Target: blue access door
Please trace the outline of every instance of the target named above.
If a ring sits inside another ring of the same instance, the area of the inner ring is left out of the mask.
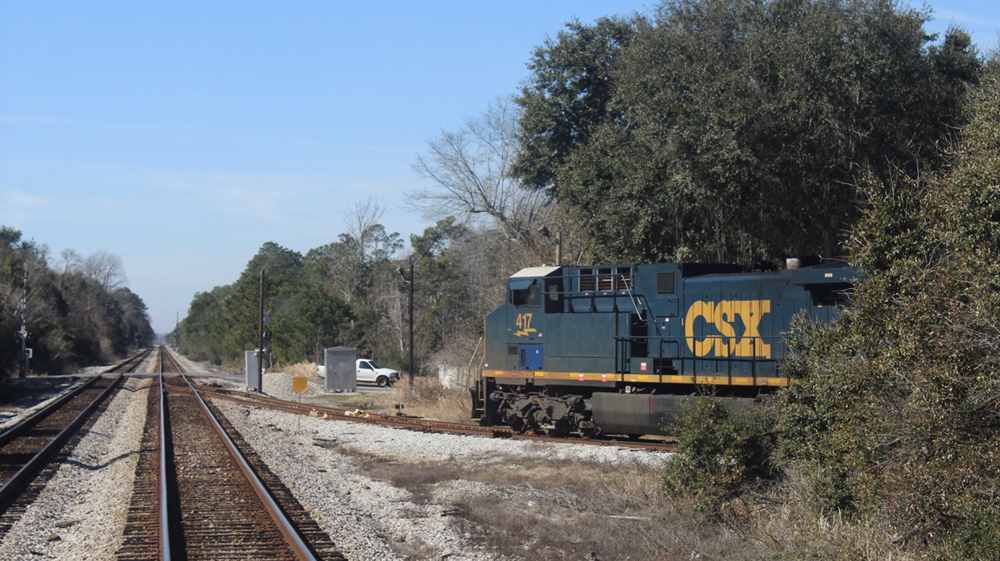
[[[538,344],[523,344],[519,346],[519,370],[539,370],[543,368],[542,349],[542,345]]]

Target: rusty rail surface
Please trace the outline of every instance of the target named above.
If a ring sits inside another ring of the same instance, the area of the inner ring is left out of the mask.
[[[126,542],[119,554],[119,559],[149,559],[151,533],[159,534],[159,556],[163,558],[260,559],[283,558],[308,559],[344,559],[328,537],[298,504],[284,486],[268,471],[266,485],[257,472],[263,463],[256,458],[248,459],[207,404],[183,375],[180,367],[165,349],[160,349],[161,381],[163,388],[159,430],[164,446],[157,471],[159,505],[157,514],[151,514],[151,490],[146,482],[145,499],[133,502],[126,530]],[[284,489],[276,499],[267,487]],[[175,371],[178,376],[166,377],[161,372]],[[156,424],[147,421],[147,430]],[[155,520],[158,524],[155,530],[150,529]]]
[[[169,500],[170,492],[168,484],[170,477],[167,460],[167,456],[164,452],[171,446],[167,424],[166,409],[166,392],[164,384],[163,354],[162,350],[158,350],[158,395],[159,413],[158,417],[159,439],[159,500],[160,504],[159,521],[159,528],[160,560],[169,561],[173,558],[170,543],[170,531]]]
[[[162,529],[170,523],[166,509],[160,506],[166,504],[160,493],[161,471],[166,469],[166,455],[160,453],[163,449],[162,440],[168,432],[162,425],[164,418],[160,413],[164,408],[165,394],[160,377],[155,388],[150,388],[147,395],[146,416],[136,469],[132,495],[128,509],[122,544],[116,555],[118,560],[133,560],[170,559],[169,530]]]
[[[0,448],[5,446],[25,431],[36,425],[43,419],[59,409],[82,392],[90,387],[99,380],[101,376],[94,376],[69,390],[52,402],[24,419],[19,423],[3,431],[0,435]],[[152,351],[152,349],[146,349],[104,372],[105,374],[114,373],[129,373],[134,371]]]
[[[676,447],[673,443],[641,441],[624,441],[612,439],[586,439],[571,437],[553,437],[517,433],[508,427],[486,426],[470,423],[459,423],[357,410],[353,410],[301,403],[258,394],[198,384],[198,389],[202,392],[223,400],[320,418],[374,424],[427,432],[438,432],[456,434],[485,436],[495,438],[505,438],[553,443],[565,443],[600,446],[609,446],[654,451],[673,451]]]
[[[80,428],[119,386],[124,377],[120,376],[113,379],[103,378],[93,378],[66,396],[54,402],[43,411],[31,417],[2,435],[0,447],[0,509],[6,509],[26,486],[33,480],[52,455],[59,451],[70,438],[77,434]]]
[[[155,348],[151,347],[150,348],[141,350],[139,353],[112,367],[105,371],[104,373],[132,373],[139,367],[152,352]]]

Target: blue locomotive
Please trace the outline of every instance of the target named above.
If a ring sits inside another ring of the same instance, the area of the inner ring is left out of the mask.
[[[553,434],[621,434],[625,435],[666,434],[686,399],[701,386],[713,386],[718,394],[748,397],[791,383],[780,367],[787,350],[784,338],[795,315],[806,314],[815,321],[829,321],[837,315],[859,273],[842,262],[829,262],[800,267],[791,260],[788,269],[756,273],[735,265],[685,263],[667,264],[535,267],[522,270],[508,278],[506,300],[485,319],[485,355],[480,374],[472,390],[473,417],[488,425],[506,424],[519,431]]]

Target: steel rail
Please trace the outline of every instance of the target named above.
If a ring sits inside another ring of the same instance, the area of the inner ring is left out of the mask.
[[[395,416],[377,412],[352,410],[302,403],[256,394],[247,394],[239,391],[201,386],[201,389],[217,398],[240,403],[257,405],[277,410],[323,418],[373,424],[379,424],[422,431],[451,432],[461,434],[484,435],[503,438],[512,438],[516,436],[509,427],[488,427],[480,425],[432,420],[415,417]]]
[[[121,363],[114,366],[105,371],[104,373],[120,373],[118,372],[131,373],[152,353],[153,347],[145,349],[136,355],[127,359]]]
[[[168,510],[168,486],[169,476],[167,468],[167,454],[169,437],[166,424],[166,414],[165,392],[163,376],[163,357],[161,349],[159,356],[159,405],[160,411],[159,420],[160,464],[159,468],[160,486],[160,556],[163,561],[171,561],[170,532]]]
[[[10,428],[0,434],[0,446],[4,446],[29,428],[33,426],[83,391],[95,383],[101,377],[97,376],[90,379],[80,384],[69,390],[57,399]]]
[[[263,504],[274,522],[297,558],[303,560],[317,560],[316,556],[312,549],[266,488],[246,459],[216,418],[198,391],[186,376],[181,372],[182,377],[197,398],[198,402],[240,469]]]
[[[383,425],[426,432],[445,432],[454,434],[483,436],[521,440],[601,446],[657,451],[671,451],[675,449],[675,445],[669,443],[624,441],[611,439],[585,439],[569,437],[557,437],[516,433],[511,428],[432,420],[412,417],[397,416],[374,412],[361,412],[311,404],[304,404],[272,397],[200,385],[201,389],[217,398],[239,403],[257,405],[287,412],[337,420]]]
[[[33,478],[38,470],[51,455],[56,451],[71,437],[87,418],[117,387],[125,377],[121,374],[74,419],[51,440],[43,449],[34,456],[5,483],[0,488],[0,507],[5,507],[13,499],[23,486]]]
[[[95,383],[101,376],[95,376],[70,390],[48,405],[26,418],[16,425],[0,433],[0,446],[4,446],[25,430],[31,427],[74,397]],[[150,353],[151,349],[142,352],[103,373],[113,373],[126,365],[130,365],[129,373],[136,368]]]

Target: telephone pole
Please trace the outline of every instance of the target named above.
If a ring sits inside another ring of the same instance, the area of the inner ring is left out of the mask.
[[[19,317],[21,323],[20,330],[16,333],[20,341],[20,356],[23,362],[19,378],[26,378],[28,374],[30,357],[26,345],[26,341],[28,334],[26,327],[26,314],[28,281],[28,273],[27,264],[25,261],[24,266],[23,289],[18,311]]]

